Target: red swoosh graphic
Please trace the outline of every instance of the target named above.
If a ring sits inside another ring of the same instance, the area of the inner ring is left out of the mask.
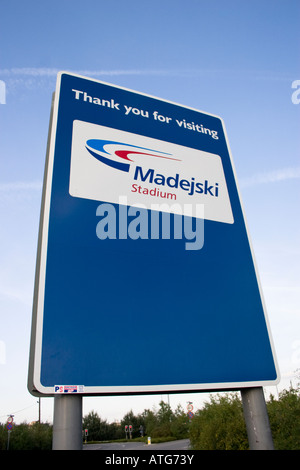
[[[169,157],[161,156],[147,153],[130,151],[126,150],[117,150],[116,152],[115,150],[115,155],[116,155],[126,160],[132,161],[132,160],[128,158],[128,154],[133,154],[146,155],[155,157],[168,159],[173,160],[179,161],[181,160]]]

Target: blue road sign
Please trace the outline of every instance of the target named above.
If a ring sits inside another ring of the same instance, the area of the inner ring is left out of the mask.
[[[230,389],[273,384],[278,381],[278,371],[268,324],[223,121],[219,117],[109,84],[66,73],[59,73],[57,83],[45,176],[37,265],[28,389],[33,393],[51,395],[58,390],[72,390],[91,395]]]

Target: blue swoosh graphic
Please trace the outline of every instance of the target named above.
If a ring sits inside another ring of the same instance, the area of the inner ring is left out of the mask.
[[[129,144],[122,142],[113,141],[100,139],[89,139],[86,143],[86,148],[93,157],[105,164],[109,166],[125,172],[129,172],[130,164],[111,160],[93,151],[93,150],[101,152],[111,156],[109,152],[104,149],[105,145],[112,144],[125,146],[142,150],[151,151],[166,155],[170,154],[163,152],[158,152],[158,151]]]

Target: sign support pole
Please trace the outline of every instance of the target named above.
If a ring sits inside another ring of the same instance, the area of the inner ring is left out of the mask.
[[[250,450],[274,450],[273,442],[267,410],[263,389],[262,387],[249,388],[241,389],[241,393],[245,420],[247,431]]]
[[[52,450],[82,450],[82,395],[70,394],[54,396],[54,409],[53,432]]]
[[[7,450],[9,450],[9,446],[10,436],[11,431],[9,430],[8,430],[7,445]]]

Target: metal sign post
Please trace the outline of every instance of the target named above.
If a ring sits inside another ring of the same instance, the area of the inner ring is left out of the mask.
[[[243,405],[244,415],[248,436],[249,446],[251,450],[274,450],[273,442],[267,410],[265,400],[263,389],[262,387],[256,387],[254,388],[247,388],[241,390],[242,401]]]
[[[7,429],[8,433],[7,440],[7,450],[9,450],[10,435],[13,427],[13,415],[10,415],[8,419],[7,420]]]
[[[82,399],[81,395],[65,394],[55,396],[54,401],[53,439],[52,446],[52,450],[82,450]]]

